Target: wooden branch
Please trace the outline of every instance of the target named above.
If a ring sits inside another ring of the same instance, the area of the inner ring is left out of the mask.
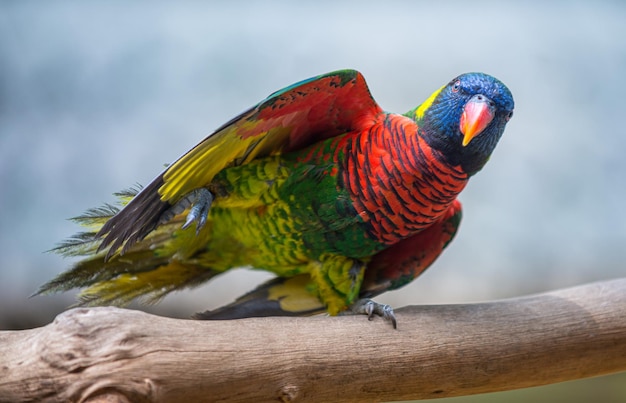
[[[626,278],[581,286],[523,298],[467,305],[413,306],[397,310],[398,331],[378,318],[370,323],[362,316],[295,318],[266,318],[231,321],[198,321],[163,318],[140,312],[113,308],[74,309],[61,314],[50,325],[32,330],[0,332],[0,401],[107,401],[111,402],[226,401],[338,402],[425,399],[514,389],[601,375],[626,370]]]

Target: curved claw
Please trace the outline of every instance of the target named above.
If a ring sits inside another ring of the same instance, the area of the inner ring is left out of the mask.
[[[350,306],[349,311],[350,313],[359,314],[364,314],[368,316],[368,320],[372,320],[375,314],[392,323],[393,329],[397,329],[397,320],[393,309],[390,305],[378,303],[370,299],[361,299]]]
[[[196,222],[196,233],[197,235],[206,223],[209,211],[214,198],[211,192],[205,188],[199,188],[189,193],[184,199],[190,200],[193,199],[193,203],[191,208],[182,227],[184,229],[188,228],[193,222]]]
[[[191,206],[191,208],[182,227],[184,229],[188,228],[194,221],[197,222],[196,235],[200,231],[207,221],[209,211],[214,198],[213,194],[207,188],[200,188],[188,193],[175,204],[162,214],[159,221],[159,224],[163,224],[167,222],[177,215],[182,213]]]

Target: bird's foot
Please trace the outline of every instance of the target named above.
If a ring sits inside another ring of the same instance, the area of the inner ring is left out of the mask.
[[[187,215],[186,220],[182,227],[184,229],[188,228],[193,222],[196,222],[196,234],[198,234],[205,224],[207,219],[210,208],[214,199],[212,194],[207,188],[199,188],[189,193],[186,197],[190,197],[192,194],[193,202],[192,207]]]
[[[391,323],[394,329],[397,329],[397,322],[395,314],[392,307],[388,305],[375,302],[373,300],[364,298],[358,300],[348,308],[348,311],[343,311],[348,314],[364,314],[368,316],[368,320],[372,320],[374,315],[380,316]]]
[[[206,188],[198,188],[188,193],[162,215],[160,219],[160,223],[165,223],[191,206],[190,210],[186,216],[186,220],[182,227],[184,229],[188,228],[193,222],[196,222],[196,233],[197,235],[206,223],[208,216],[208,214],[214,198],[213,194]]]

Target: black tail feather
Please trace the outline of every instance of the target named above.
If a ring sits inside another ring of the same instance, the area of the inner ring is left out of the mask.
[[[161,200],[158,190],[163,184],[163,175],[161,174],[147,186],[140,191],[124,208],[107,221],[97,233],[96,237],[103,238],[98,250],[100,252],[109,248],[104,258],[108,260],[121,248],[120,254],[126,253],[136,242],[141,240],[157,227],[159,223],[161,215],[170,208],[170,204]]]

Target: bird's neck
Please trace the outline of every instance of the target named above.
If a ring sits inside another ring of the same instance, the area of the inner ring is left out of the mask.
[[[460,141],[455,142],[451,141],[452,134],[448,134],[455,130],[455,126],[437,126],[425,119],[417,122],[419,134],[419,137],[425,141],[430,149],[439,157],[439,160],[444,161],[447,165],[459,167],[468,177],[472,176],[483,168],[489,159],[490,153],[485,152],[482,148],[477,146],[478,142],[473,140],[468,146],[462,146]]]
[[[418,128],[414,121],[402,115],[384,114],[368,131],[354,137],[352,146],[346,153],[346,167],[344,180],[352,196],[357,211],[368,225],[370,236],[385,244],[390,245],[419,232],[430,225],[442,216],[467,183],[468,175],[458,166],[452,166],[418,134]]]

